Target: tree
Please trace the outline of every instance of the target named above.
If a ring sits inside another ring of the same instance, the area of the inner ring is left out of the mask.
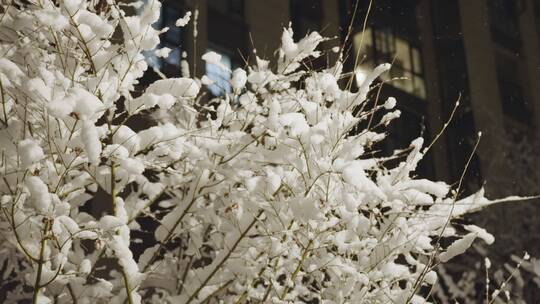
[[[443,303],[453,300],[457,300],[461,303],[476,302],[480,299],[486,299],[486,290],[489,295],[496,290],[504,283],[504,295],[493,303],[533,303],[539,296],[538,287],[540,273],[539,262],[535,257],[540,253],[528,244],[535,244],[539,241],[537,236],[527,232],[538,230],[539,221],[535,214],[536,200],[504,206],[495,206],[467,216],[464,218],[489,230],[495,236],[496,241],[493,245],[485,246],[474,244],[473,249],[469,250],[467,255],[462,256],[443,266],[438,268],[440,280],[437,285],[442,285],[434,291]],[[538,139],[532,133],[527,136],[525,132],[516,130],[511,131],[507,130],[508,136],[504,138],[497,138],[494,147],[504,158],[489,161],[486,172],[499,172],[503,167],[505,174],[488,174],[488,183],[492,195],[506,196],[514,194],[525,195],[535,189],[540,181],[537,167],[539,163],[538,152],[540,147]],[[518,257],[525,249],[533,258],[529,261],[524,261]],[[493,265],[490,269],[482,262],[486,259]],[[500,222],[515,222],[510,225],[501,226]]]
[[[5,302],[32,299],[33,303],[145,302],[166,303],[304,302],[315,303],[368,302],[423,303],[426,291],[438,279],[433,267],[465,251],[477,236],[491,243],[493,238],[478,226],[454,224],[451,219],[493,203],[480,193],[458,200],[459,187],[452,192],[447,184],[412,177],[414,170],[428,149],[418,137],[409,147],[386,156],[377,151],[377,144],[385,140],[385,127],[399,115],[392,98],[380,103],[374,94],[382,84],[373,81],[391,68],[389,64],[380,65],[353,91],[338,84],[348,75],[342,73],[341,59],[334,65],[318,72],[304,68],[303,61],[321,55],[316,46],[325,39],[315,32],[295,43],[291,29],[284,30],[276,64],[257,57],[251,68],[232,71],[232,92],[216,99],[215,108],[202,102],[200,79],[185,77],[158,80],[139,93],[134,86],[148,67],[142,52],[152,51],[159,43],[158,31],[150,26],[159,18],[160,2],[149,0],[138,15],[125,14],[126,5],[114,1],[46,0],[38,1],[4,1],[1,18],[0,113],[2,271],[5,279],[16,287]],[[127,123],[134,117],[155,111],[169,112],[153,126],[135,132]],[[139,256],[134,250],[142,241],[144,251]],[[218,64],[216,53],[204,57]],[[91,213],[91,209],[108,210],[108,214]],[[132,237],[137,233],[146,235],[141,239]],[[176,24],[186,24],[189,15]]]

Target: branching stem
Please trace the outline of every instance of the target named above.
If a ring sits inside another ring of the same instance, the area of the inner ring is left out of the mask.
[[[259,216],[261,216],[264,210],[260,210],[248,226],[242,233],[224,257],[218,263],[214,268],[210,274],[205,278],[201,284],[195,291],[188,299],[186,304],[190,303],[195,299],[199,293],[208,283],[212,278],[221,268],[235,250],[240,243],[255,224],[258,220]]]
[[[33,290],[33,294],[32,303],[37,304],[41,287],[41,277],[43,269],[44,261],[44,257],[45,249],[49,231],[51,227],[50,221],[44,218],[44,224],[43,235],[41,241],[41,245],[39,257],[36,277]]]

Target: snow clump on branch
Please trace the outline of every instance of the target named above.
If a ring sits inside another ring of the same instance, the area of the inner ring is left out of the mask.
[[[142,52],[157,48],[160,32],[151,27],[159,19],[160,1],[146,0],[139,15],[127,16],[122,4],[111,1],[5,1],[0,22],[0,79],[1,83],[0,142],[2,255],[18,257],[9,259],[5,278],[21,283],[5,302],[34,299],[34,303],[142,303],[203,303],[207,301],[280,303],[317,301],[323,303],[364,302],[425,303],[420,287],[435,283],[434,265],[438,260],[445,261],[464,251],[476,237],[492,241],[489,234],[477,227],[468,227],[466,234],[459,233],[451,219],[491,203],[480,193],[457,201],[447,184],[411,177],[422,157],[422,139],[415,140],[408,149],[387,156],[374,153],[374,147],[385,139],[385,126],[400,115],[396,111],[362,129],[375,112],[384,112],[396,106],[394,98],[373,108],[370,95],[378,76],[390,69],[388,63],[375,68],[355,92],[340,87],[342,62],[321,71],[301,69],[303,61],[322,55],[317,45],[325,39],[315,32],[295,43],[291,27],[284,30],[277,62],[256,57],[252,66],[232,71],[232,92],[217,98],[216,108],[203,103],[201,80],[187,77],[158,80],[140,94],[135,89],[147,66]],[[155,125],[138,131],[129,124],[130,118],[160,109],[169,114]],[[441,247],[440,239],[450,237],[456,240],[447,248]],[[182,27],[191,19],[189,14],[175,23]],[[395,166],[389,165],[391,159],[400,160]]]

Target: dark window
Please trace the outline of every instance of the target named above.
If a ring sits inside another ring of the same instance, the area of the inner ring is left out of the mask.
[[[323,13],[321,4],[321,0],[293,0],[290,2],[291,18],[292,26],[294,33],[294,38],[298,40],[306,36],[310,32],[315,31],[319,31],[321,28],[321,21],[323,17]]]
[[[515,50],[519,50],[521,43],[521,38],[519,26],[519,15],[523,8],[522,0],[487,0],[488,6],[488,12],[490,25],[493,38],[494,41],[503,46]]]
[[[238,66],[240,59],[248,53],[249,39],[249,28],[244,17],[244,6],[245,4],[243,0],[212,0],[208,2],[208,14],[207,18],[208,24],[207,32],[208,36],[208,48],[220,54],[224,54],[222,58],[228,57],[232,63],[232,66]]]
[[[208,2],[208,47],[207,52],[215,52],[221,56],[219,64],[206,62],[205,67],[205,74],[213,83],[207,86],[209,93],[214,96],[221,96],[231,92],[232,88],[230,83],[232,70],[242,65],[243,54],[246,54],[249,29],[243,18],[244,10],[244,1],[240,0],[213,0]]]
[[[479,157],[474,151],[477,138],[477,134],[471,102],[469,90],[468,68],[466,64],[466,56],[463,39],[460,18],[459,1],[431,1],[431,8],[433,24],[434,45],[436,56],[436,64],[438,75],[438,81],[440,89],[440,103],[442,107],[442,121],[447,120],[454,108],[456,101],[460,95],[460,105],[457,109],[453,119],[444,133],[446,140],[448,159],[447,158],[449,176],[447,181],[452,183],[460,180],[464,167],[472,153],[474,153],[464,177],[462,188],[469,194],[477,190],[482,184],[482,175]]]
[[[499,81],[499,85],[502,102],[502,105],[504,114],[518,121],[523,122],[526,124],[530,123],[530,111],[528,111],[525,99],[524,98],[521,86],[517,83],[500,77]]]
[[[465,101],[463,107],[456,112],[452,126],[451,132],[454,134],[449,134],[450,142],[448,143],[450,149],[449,154],[456,162],[455,167],[452,168],[455,182],[460,179],[462,174],[465,174],[462,188],[467,193],[472,193],[478,190],[482,184],[481,165],[480,159],[478,154],[475,150],[476,143],[479,135],[471,133],[475,128],[473,113],[468,101]],[[463,172],[470,156],[471,160],[467,167],[467,171]]]
[[[182,28],[175,25],[176,20],[185,16],[178,9],[170,7],[171,6],[164,5],[162,9],[162,28],[167,27],[170,29],[160,37],[161,43],[161,47],[167,47],[171,49],[169,56],[164,60],[169,64],[177,66],[180,64],[181,56],[182,30]]]
[[[533,3],[534,6],[536,23],[537,34],[540,41],[540,0],[535,0]]]
[[[214,83],[208,86],[208,89],[212,95],[217,96],[221,96],[232,91],[230,80],[231,80],[231,72],[233,68],[232,56],[224,52],[222,52],[212,49],[207,50],[214,52],[221,56],[220,65],[214,63],[206,62],[205,68],[206,72],[206,76]]]
[[[170,50],[169,55],[163,58],[158,57],[154,54],[154,50],[144,52],[148,64],[153,67],[162,71],[166,75],[170,77],[175,77],[180,75],[180,68],[179,68],[182,57],[183,32],[183,28],[175,26],[175,22],[185,16],[185,11],[181,5],[182,1],[174,2],[168,1],[164,1],[161,11],[160,19],[152,26],[157,29],[162,29],[168,26],[168,31],[160,35],[160,42],[157,48],[169,48]]]
[[[208,3],[208,7],[213,10],[227,16],[231,16],[242,17],[244,16],[244,0],[209,0]]]
[[[495,53],[496,64],[499,90],[502,106],[502,110],[506,117],[510,118],[525,125],[529,125],[532,121],[532,112],[527,103],[527,98],[525,89],[522,85],[527,78],[520,71],[520,58],[516,56],[511,55],[506,52],[499,52],[501,51]]]

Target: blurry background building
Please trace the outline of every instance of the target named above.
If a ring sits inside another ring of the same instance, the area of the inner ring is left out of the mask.
[[[162,18],[157,27],[170,26],[187,11],[198,11],[195,43],[193,37],[193,21],[185,28],[175,28],[162,36],[162,45],[174,49],[167,59],[154,60],[153,65],[169,76],[181,76],[180,64],[184,51],[190,64],[190,74],[198,76],[206,74],[217,83],[207,94],[218,95],[230,91],[229,74],[201,60],[201,56],[209,50],[222,54],[222,64],[232,69],[253,63],[253,47],[260,57],[273,58],[279,45],[282,31],[290,22],[298,40],[311,31],[320,31],[323,36],[335,38],[325,43],[328,48],[344,45],[346,50],[345,71],[353,72],[360,81],[366,71],[381,63],[393,62],[391,72],[379,80],[385,82],[381,97],[396,96],[403,118],[392,123],[386,149],[404,148],[416,137],[423,136],[429,144],[448,120],[458,99],[461,103],[447,129],[423,162],[418,174],[456,185],[470,156],[471,160],[465,175],[462,191],[470,193],[485,185],[487,194],[492,197],[515,194],[532,195],[540,193],[540,142],[538,138],[540,123],[540,0],[465,0],[447,1],[425,0],[373,0],[371,4],[369,0],[274,0],[268,1],[244,0],[164,0]],[[526,245],[533,255],[540,256],[540,207],[532,202],[509,208],[497,206],[478,219],[498,236],[496,248],[507,261],[509,254],[519,252]],[[483,135],[478,149],[474,151],[480,130]],[[149,71],[147,81],[155,79],[156,75]]]
[[[199,76],[206,74],[217,83],[210,88],[210,94],[217,95],[230,91],[229,74],[201,60],[201,55],[211,50],[222,55],[222,64],[233,69],[253,62],[253,47],[260,57],[272,58],[279,45],[282,29],[291,22],[297,40],[311,31],[320,31],[324,36],[336,38],[327,42],[328,46],[342,45],[352,24],[350,38],[345,45],[347,52],[346,70],[355,72],[357,78],[376,65],[385,62],[394,63],[391,72],[381,79],[385,84],[381,98],[395,95],[403,118],[393,124],[387,149],[402,148],[421,134],[428,143],[442,129],[459,98],[461,103],[451,123],[420,170],[420,174],[452,183],[458,181],[477,140],[479,130],[483,133],[479,148],[473,156],[466,174],[465,189],[477,190],[487,178],[486,190],[493,195],[505,194],[505,188],[519,188],[519,178],[531,176],[539,168],[532,168],[530,173],[514,171],[519,167],[509,167],[507,162],[517,142],[535,142],[536,129],[540,122],[540,0],[481,0],[477,1],[391,0],[373,0],[365,28],[363,28],[369,5],[369,0],[306,0],[245,1],[241,0],[165,0],[159,27],[167,26],[172,29],[162,35],[162,45],[173,49],[167,59],[152,58],[153,65],[169,76],[180,76],[182,72],[180,65],[183,53],[190,65],[190,73]],[[182,28],[175,27],[174,22],[188,11],[198,11],[196,43],[193,38],[193,22]],[[147,75],[150,82],[155,75]]]

